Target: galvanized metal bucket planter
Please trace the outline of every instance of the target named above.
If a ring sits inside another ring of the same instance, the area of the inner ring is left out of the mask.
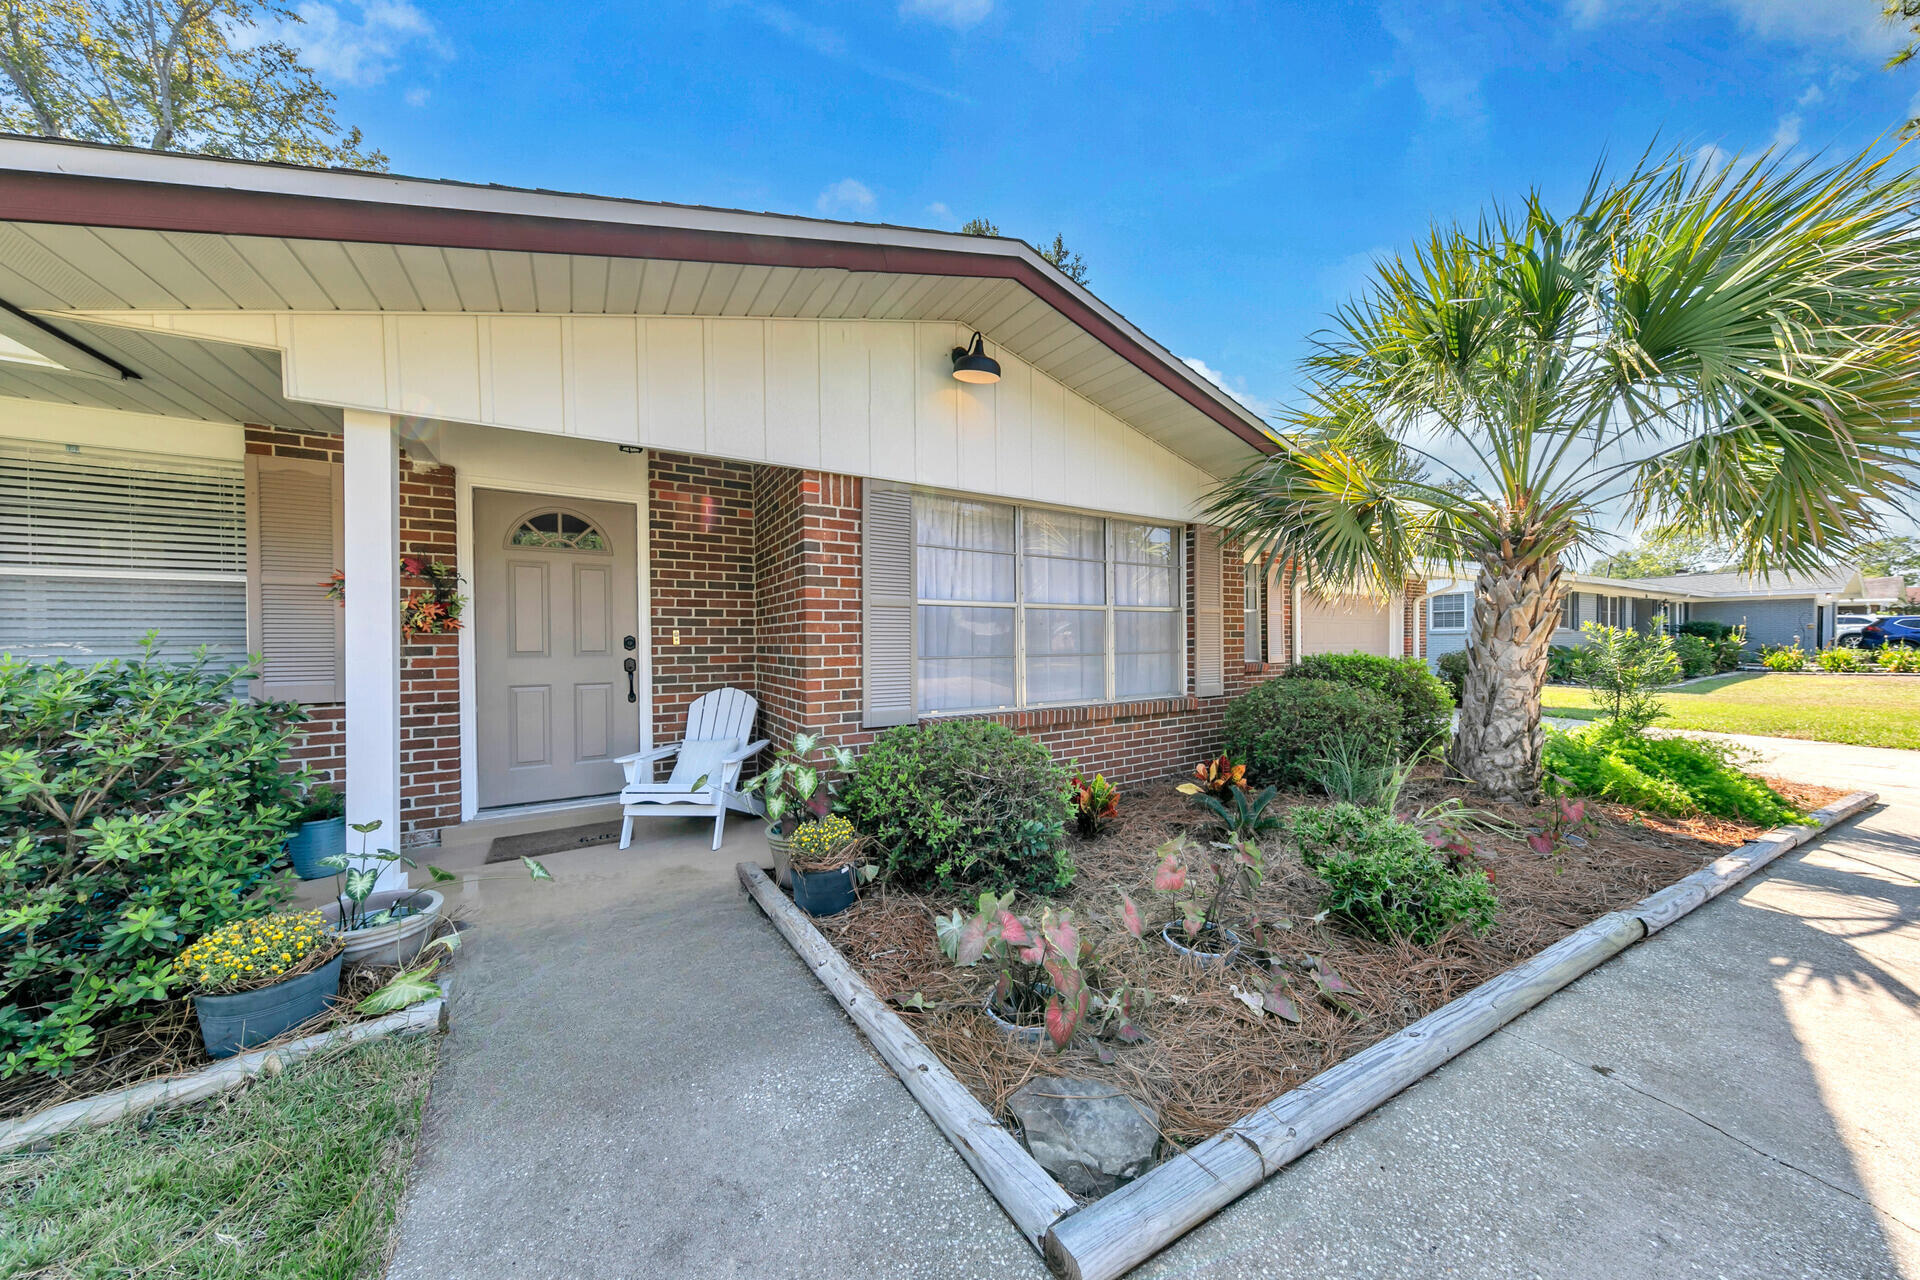
[[[321,968],[254,990],[230,994],[200,994],[192,997],[209,1056],[220,1059],[266,1042],[324,1012],[329,999],[337,994],[344,955],[337,955]]]

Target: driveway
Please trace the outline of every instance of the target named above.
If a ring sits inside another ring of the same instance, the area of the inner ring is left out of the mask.
[[[1891,801],[1582,979],[1256,1190],[1135,1274],[1156,1277],[1846,1277],[1920,1278],[1920,996],[1920,754],[1757,738],[1775,773],[1881,790]],[[454,1022],[389,1276],[1036,1277],[1046,1271],[952,1150],[738,890],[730,865],[763,849],[753,824],[740,824],[717,855],[689,827],[623,854],[605,847],[552,857],[556,885],[492,882],[465,889],[481,923],[463,954]]]

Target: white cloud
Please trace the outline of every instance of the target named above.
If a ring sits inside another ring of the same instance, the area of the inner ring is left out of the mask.
[[[1694,152],[1694,157],[1709,174],[1716,172],[1724,167],[1734,159],[1734,154],[1715,144],[1710,143],[1700,147]]]
[[[964,30],[977,24],[990,14],[993,8],[993,0],[901,0],[899,11],[901,16],[925,18],[957,30]]]
[[[285,40],[299,50],[304,61],[323,77],[358,87],[380,83],[400,67],[408,57],[421,49],[443,59],[452,55],[431,20],[408,0],[368,0],[364,3],[343,6],[316,0],[309,0],[296,8],[301,22],[287,24],[281,34]]]
[[[1771,150],[1788,151],[1798,145],[1801,137],[1802,118],[1798,113],[1785,115],[1779,120],[1774,134],[1769,145]]]
[[[420,86],[414,86],[405,91],[404,98],[406,105],[417,108],[425,106],[429,99],[431,93],[427,88]]]
[[[823,216],[852,216],[872,213],[876,205],[876,199],[871,189],[857,180],[849,177],[829,185],[821,192],[816,201],[816,210]]]
[[[1185,357],[1181,360],[1189,368],[1230,396],[1256,415],[1264,419],[1274,413],[1278,406],[1274,401],[1252,394],[1245,389],[1244,379],[1235,379],[1230,383],[1227,377],[1198,358]]]
[[[1792,43],[1824,46],[1845,45],[1860,53],[1882,58],[1900,46],[1899,31],[1882,18],[1878,5],[1857,0],[1712,0],[1712,7],[1732,15],[1742,30],[1758,37]],[[1607,20],[1635,20],[1675,13],[1697,14],[1704,6],[1697,0],[1567,0],[1565,10],[1577,25],[1594,25]]]
[[[950,207],[943,202],[936,201],[929,204],[924,208],[924,213],[941,225],[950,225],[955,221],[955,217]]]
[[[1806,107],[1819,103],[1824,99],[1825,94],[1818,84],[1810,84],[1797,100],[1797,106]]]

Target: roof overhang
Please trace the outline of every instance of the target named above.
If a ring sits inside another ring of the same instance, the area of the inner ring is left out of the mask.
[[[235,297],[211,246],[247,241],[335,247],[305,264],[333,260],[340,294],[368,294],[379,310],[576,310],[573,301],[519,308],[508,299],[453,298],[438,308],[402,274],[387,293],[371,289],[354,246],[406,246],[483,257],[536,255],[539,262],[644,261],[697,266],[707,274],[668,310],[642,310],[643,297],[591,299],[599,313],[752,315],[943,320],[964,323],[1212,474],[1224,475],[1278,446],[1258,417],[1018,240],[926,230],[190,156],[0,135],[0,224],[55,263],[12,265],[0,241],[0,300],[55,320],[64,312],[223,309],[305,310],[290,298]],[[55,228],[93,228],[128,269],[105,291],[61,277],[62,255],[84,275],[86,244],[58,244]]]

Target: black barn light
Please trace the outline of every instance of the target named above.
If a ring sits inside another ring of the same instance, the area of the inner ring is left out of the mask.
[[[969,347],[955,347],[952,351],[953,377],[959,381],[978,384],[991,384],[1001,379],[1000,363],[985,354],[982,334],[977,331],[973,335]]]

